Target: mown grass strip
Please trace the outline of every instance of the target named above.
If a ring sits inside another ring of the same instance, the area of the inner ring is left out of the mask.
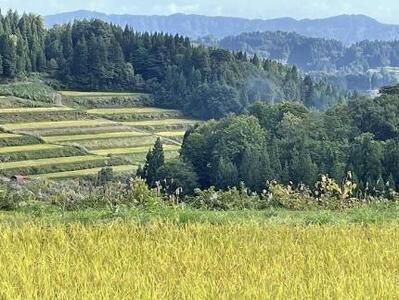
[[[133,93],[113,92],[90,92],[70,91],[61,91],[58,93],[62,95],[62,96],[71,97],[103,97],[122,96],[138,96],[145,95],[147,94],[141,93]]]
[[[159,120],[149,120],[139,121],[127,122],[123,122],[124,125],[133,126],[148,126],[167,125],[181,125],[179,124],[185,125],[194,124],[198,122],[197,120],[185,119],[163,119]]]
[[[38,167],[50,165],[57,165],[73,163],[81,163],[85,162],[94,161],[104,160],[104,157],[93,155],[86,155],[84,156],[61,157],[57,158],[32,160],[20,161],[12,162],[0,163],[0,170],[6,170],[20,168]]]
[[[91,109],[86,112],[90,114],[101,115],[124,114],[132,114],[136,115],[143,114],[152,114],[150,113],[159,114],[181,114],[181,112],[177,110],[168,109],[164,109],[152,107],[137,107],[133,108],[111,108]]]
[[[129,132],[114,132],[94,134],[73,135],[69,135],[53,136],[44,137],[44,140],[49,143],[62,142],[78,141],[95,140],[109,139],[118,138],[123,138],[140,137],[149,136],[149,134],[144,132],[131,131]]]
[[[74,109],[67,107],[22,107],[18,108],[8,108],[0,109],[0,114],[22,113],[26,113],[45,112],[58,112],[69,111],[73,111]]]
[[[102,168],[93,168],[89,169],[85,169],[72,171],[60,172],[43,174],[37,175],[29,176],[29,178],[36,179],[61,179],[74,178],[92,175],[96,175]],[[114,173],[118,173],[133,172],[137,170],[137,167],[133,165],[123,165],[121,166],[113,166],[111,167]]]
[[[0,139],[5,139],[14,138],[18,138],[22,136],[17,134],[4,133],[0,133]]]
[[[128,154],[143,153],[147,152],[152,146],[153,145],[150,145],[146,146],[135,147],[125,148],[117,148],[103,149],[91,151],[90,152],[94,154],[103,156],[112,155],[119,155]],[[180,146],[178,145],[163,145],[164,152],[165,151],[176,151],[180,150]]]
[[[81,127],[85,126],[92,127],[113,124],[115,124],[111,121],[107,120],[73,120],[69,121],[61,121],[39,122],[17,123],[15,124],[11,123],[3,124],[2,127],[7,130],[12,130],[35,129],[60,128]]]
[[[172,131],[168,132],[169,131],[165,132],[158,132],[154,133],[158,136],[165,137],[183,137],[185,135],[185,131]]]
[[[0,147],[0,154],[10,153],[25,152],[30,152],[48,150],[57,149],[63,147],[58,145],[42,144],[34,144],[32,145],[13,146],[5,147]]]

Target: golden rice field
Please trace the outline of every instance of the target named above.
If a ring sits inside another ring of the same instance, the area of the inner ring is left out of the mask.
[[[303,227],[247,224],[241,225],[220,225],[200,224],[178,225],[170,223],[160,223],[141,225],[131,222],[102,224],[88,226],[75,224],[46,226],[32,224],[0,226],[0,237],[2,249],[0,253],[0,298],[5,299],[399,299],[399,225],[341,226],[315,226]]]

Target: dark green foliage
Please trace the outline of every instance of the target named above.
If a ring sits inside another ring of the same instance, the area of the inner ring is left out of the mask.
[[[154,187],[159,179],[158,174],[159,169],[164,165],[165,161],[164,153],[163,148],[162,142],[160,138],[158,138],[154,145],[153,149],[150,149],[146,157],[146,161],[143,167],[138,169],[137,176],[141,177],[146,180],[149,186]]]
[[[55,164],[46,166],[36,167],[8,169],[9,170],[0,170],[0,174],[3,176],[10,177],[14,175],[34,175],[51,173],[71,171],[78,170],[96,168],[104,167],[109,166],[116,166],[125,164],[129,163],[127,161],[121,158],[116,157],[112,157],[112,158],[105,160],[90,161],[86,162],[73,163]]]
[[[128,27],[123,28],[97,20],[79,21],[45,30],[40,17],[29,15],[20,16],[10,11],[2,20],[4,28],[0,32],[1,79],[12,79],[29,75],[33,72],[47,72],[56,88],[74,89],[90,91],[144,91],[154,94],[154,103],[161,107],[184,109],[185,113],[202,119],[219,118],[231,113],[242,113],[249,104],[256,101],[277,102],[284,100],[301,101],[312,107],[325,108],[339,99],[346,97],[346,93],[322,81],[316,82],[309,78],[304,80],[296,68],[269,61],[265,61],[257,56],[249,58],[243,53],[231,53],[225,50],[191,45],[190,40],[178,35],[139,33]]]
[[[86,151],[80,148],[71,146],[64,146],[59,148],[46,150],[34,151],[16,152],[0,154],[0,161],[3,162],[19,161],[28,160],[40,159],[51,158],[64,157],[77,156],[86,155],[87,153]]]
[[[39,138],[32,136],[28,135],[25,135],[21,136],[9,138],[6,138],[0,139],[0,147],[15,146],[19,146],[36,144],[40,144],[42,142]],[[1,130],[0,132],[1,134]]]
[[[255,190],[259,190],[262,186],[261,181],[265,182],[271,171],[270,163],[266,151],[267,145],[265,133],[260,126],[258,121],[255,117],[247,116],[230,116],[218,122],[211,121],[193,130],[184,140],[181,155],[183,160],[191,163],[199,178],[200,186],[207,187],[214,185],[218,188],[224,188],[236,186],[239,182],[244,180],[255,179],[255,181],[247,183]]]
[[[239,185],[242,180],[251,191],[259,191],[264,188],[266,181],[276,180],[287,184],[291,182],[295,185],[305,184],[312,187],[321,174],[327,174],[339,182],[345,180],[347,172],[351,172],[360,192],[376,195],[387,195],[398,186],[399,176],[398,170],[399,162],[399,129],[398,119],[399,95],[394,94],[395,88],[383,89],[381,96],[373,100],[361,97],[355,97],[347,103],[339,103],[325,112],[311,112],[302,104],[294,102],[285,102],[275,105],[264,103],[256,103],[248,108],[249,116],[230,116],[218,121],[210,121],[187,132],[183,143],[181,155],[183,160],[192,164],[199,178],[199,187],[206,188],[213,186],[222,189]]]
[[[98,172],[97,179],[97,184],[102,185],[106,184],[106,183],[111,181],[114,179],[114,175],[113,170],[111,167],[105,167],[107,168],[103,168]]]
[[[226,37],[218,42],[218,46],[233,51],[244,51],[250,55],[257,55],[264,58],[284,61],[289,64],[298,66],[302,71],[309,72],[315,77],[325,78],[337,85],[350,89],[368,90],[377,89],[382,86],[396,81],[395,74],[378,69],[385,67],[399,67],[399,41],[364,41],[348,46],[339,41],[319,38],[306,37],[293,32],[269,32],[260,32],[244,33],[237,36]],[[304,96],[312,107],[313,98],[317,97],[317,93],[309,84],[307,88],[303,90]],[[373,68],[373,73],[367,72]],[[252,61],[259,61],[258,57]]]
[[[14,96],[25,99],[35,100],[35,102],[39,102],[54,103],[56,95],[54,90],[47,85],[38,81],[33,82],[20,82],[9,84],[0,85],[0,95]]]
[[[164,192],[169,195],[176,194],[176,193],[183,194],[191,194],[198,185],[198,179],[196,174],[191,165],[180,160],[173,160],[165,163],[158,171],[157,175],[161,183]]]

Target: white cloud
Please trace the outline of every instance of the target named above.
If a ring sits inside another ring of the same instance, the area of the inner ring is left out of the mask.
[[[198,12],[200,8],[200,4],[196,3],[192,4],[178,4],[174,2],[172,2],[165,7],[167,7],[167,11],[171,14],[180,13],[193,13]]]

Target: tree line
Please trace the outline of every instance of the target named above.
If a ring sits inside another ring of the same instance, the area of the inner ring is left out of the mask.
[[[195,187],[225,189],[229,187],[239,187],[242,182],[253,191],[260,192],[265,188],[267,182],[275,181],[288,184],[313,186],[323,174],[343,183],[349,172],[362,194],[383,195],[399,187],[399,86],[381,89],[381,96],[373,100],[365,97],[355,97],[344,103],[338,103],[324,112],[310,111],[300,102],[287,102],[272,104],[258,102],[250,106],[247,113],[239,115],[230,115],[217,121],[211,120],[188,131],[185,136],[179,161],[166,162],[156,159],[161,156],[159,142],[147,158],[146,172],[139,173],[151,185],[157,183],[173,183],[172,188],[181,187],[189,194]]]
[[[84,21],[77,21],[72,24],[55,26],[47,31],[44,27],[41,17],[27,14],[21,16],[11,11],[0,17],[0,75],[3,80],[19,78],[37,72],[47,74],[59,88],[86,90],[117,91],[144,91],[153,93],[157,106],[183,109],[187,114],[204,119],[223,117],[229,113],[243,113],[248,106],[257,101],[263,101],[272,103],[284,100],[293,101],[302,101],[307,107],[324,108],[347,96],[346,92],[323,81],[316,81],[309,77],[303,78],[295,67],[288,66],[254,56],[248,56],[242,52],[233,53],[220,49],[194,45],[185,37],[160,33],[139,33],[128,27],[124,28],[98,20]]]

